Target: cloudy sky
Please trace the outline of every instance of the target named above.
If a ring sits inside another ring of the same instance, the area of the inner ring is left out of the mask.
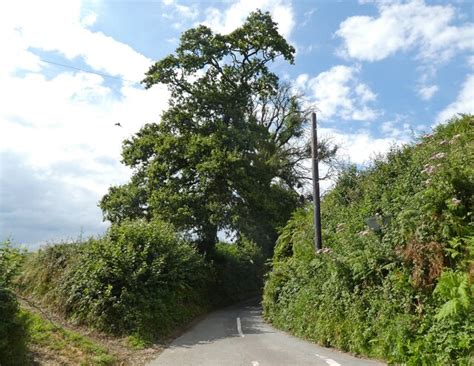
[[[159,121],[160,114],[167,106],[168,94],[166,88],[158,85],[146,91],[139,83],[151,63],[174,51],[181,32],[198,24],[206,24],[219,33],[230,32],[241,24],[250,11],[260,8],[271,12],[281,32],[298,50],[294,67],[277,61],[272,68],[281,78],[294,82],[320,109],[319,117],[322,134],[342,144],[345,157],[358,164],[364,164],[376,153],[385,151],[394,143],[403,143],[449,118],[457,112],[474,113],[474,4],[468,1],[420,1],[237,0],[233,1],[163,0],[22,1],[14,0],[0,3],[0,175],[0,240],[8,238],[32,248],[44,243],[103,233],[107,226],[96,204],[110,185],[125,183],[131,173],[120,164],[121,141],[135,132],[146,122]]]

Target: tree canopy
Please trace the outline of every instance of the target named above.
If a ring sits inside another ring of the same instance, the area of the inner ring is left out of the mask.
[[[277,228],[284,225],[299,202],[299,196],[295,189],[301,185],[304,174],[301,163],[309,152],[307,146],[299,142],[307,116],[300,103],[300,98],[269,69],[269,64],[279,58],[293,64],[295,50],[278,32],[277,25],[268,13],[258,11],[251,13],[243,25],[227,35],[215,33],[208,27],[201,25],[183,33],[175,53],[158,61],[149,69],[143,82],[147,89],[158,83],[166,84],[171,92],[168,110],[163,113],[160,123],[149,123],[123,144],[122,161],[135,171],[129,183],[116,187],[111,187],[100,203],[105,219],[116,222],[126,219],[159,217],[171,222],[178,228],[196,238],[202,252],[212,251],[220,230],[249,238],[270,250],[277,236]]]

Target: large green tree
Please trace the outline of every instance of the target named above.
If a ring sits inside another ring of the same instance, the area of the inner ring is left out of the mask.
[[[245,235],[270,250],[276,238],[276,229],[284,224],[298,204],[299,195],[295,192],[305,176],[300,163],[308,154],[308,147],[298,142],[303,133],[306,113],[301,107],[300,98],[292,94],[290,85],[280,85],[278,78],[267,66],[279,57],[293,64],[295,50],[278,32],[277,26],[268,13],[257,11],[250,15],[241,27],[226,35],[218,34],[202,25],[184,32],[175,53],[157,62],[149,69],[143,82],[147,88],[159,83],[167,84],[171,92],[168,110],[163,113],[160,123],[148,123],[135,135],[123,143],[123,163],[133,168],[134,173],[129,183],[118,187],[111,187],[100,203],[105,218],[115,223],[128,218],[150,218],[159,216],[196,237],[201,251],[210,252],[216,243],[218,230],[225,230],[238,236]]]

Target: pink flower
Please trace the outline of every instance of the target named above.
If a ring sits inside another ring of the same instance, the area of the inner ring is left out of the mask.
[[[445,154],[446,153],[440,152],[434,155],[430,158],[432,160],[445,158],[444,157],[447,155]]]
[[[317,254],[328,254],[332,253],[332,249],[327,247],[317,250]]]
[[[429,175],[433,174],[435,170],[435,167],[431,165],[427,164],[423,167],[426,168],[422,170],[422,173],[425,173]]]

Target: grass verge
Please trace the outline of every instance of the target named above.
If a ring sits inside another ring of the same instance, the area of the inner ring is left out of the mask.
[[[76,332],[69,330],[57,325],[37,314],[26,309],[22,309],[19,314],[25,322],[28,335],[28,347],[31,353],[32,364],[53,364],[86,365],[113,365],[117,361],[116,357],[105,348],[88,338]]]

